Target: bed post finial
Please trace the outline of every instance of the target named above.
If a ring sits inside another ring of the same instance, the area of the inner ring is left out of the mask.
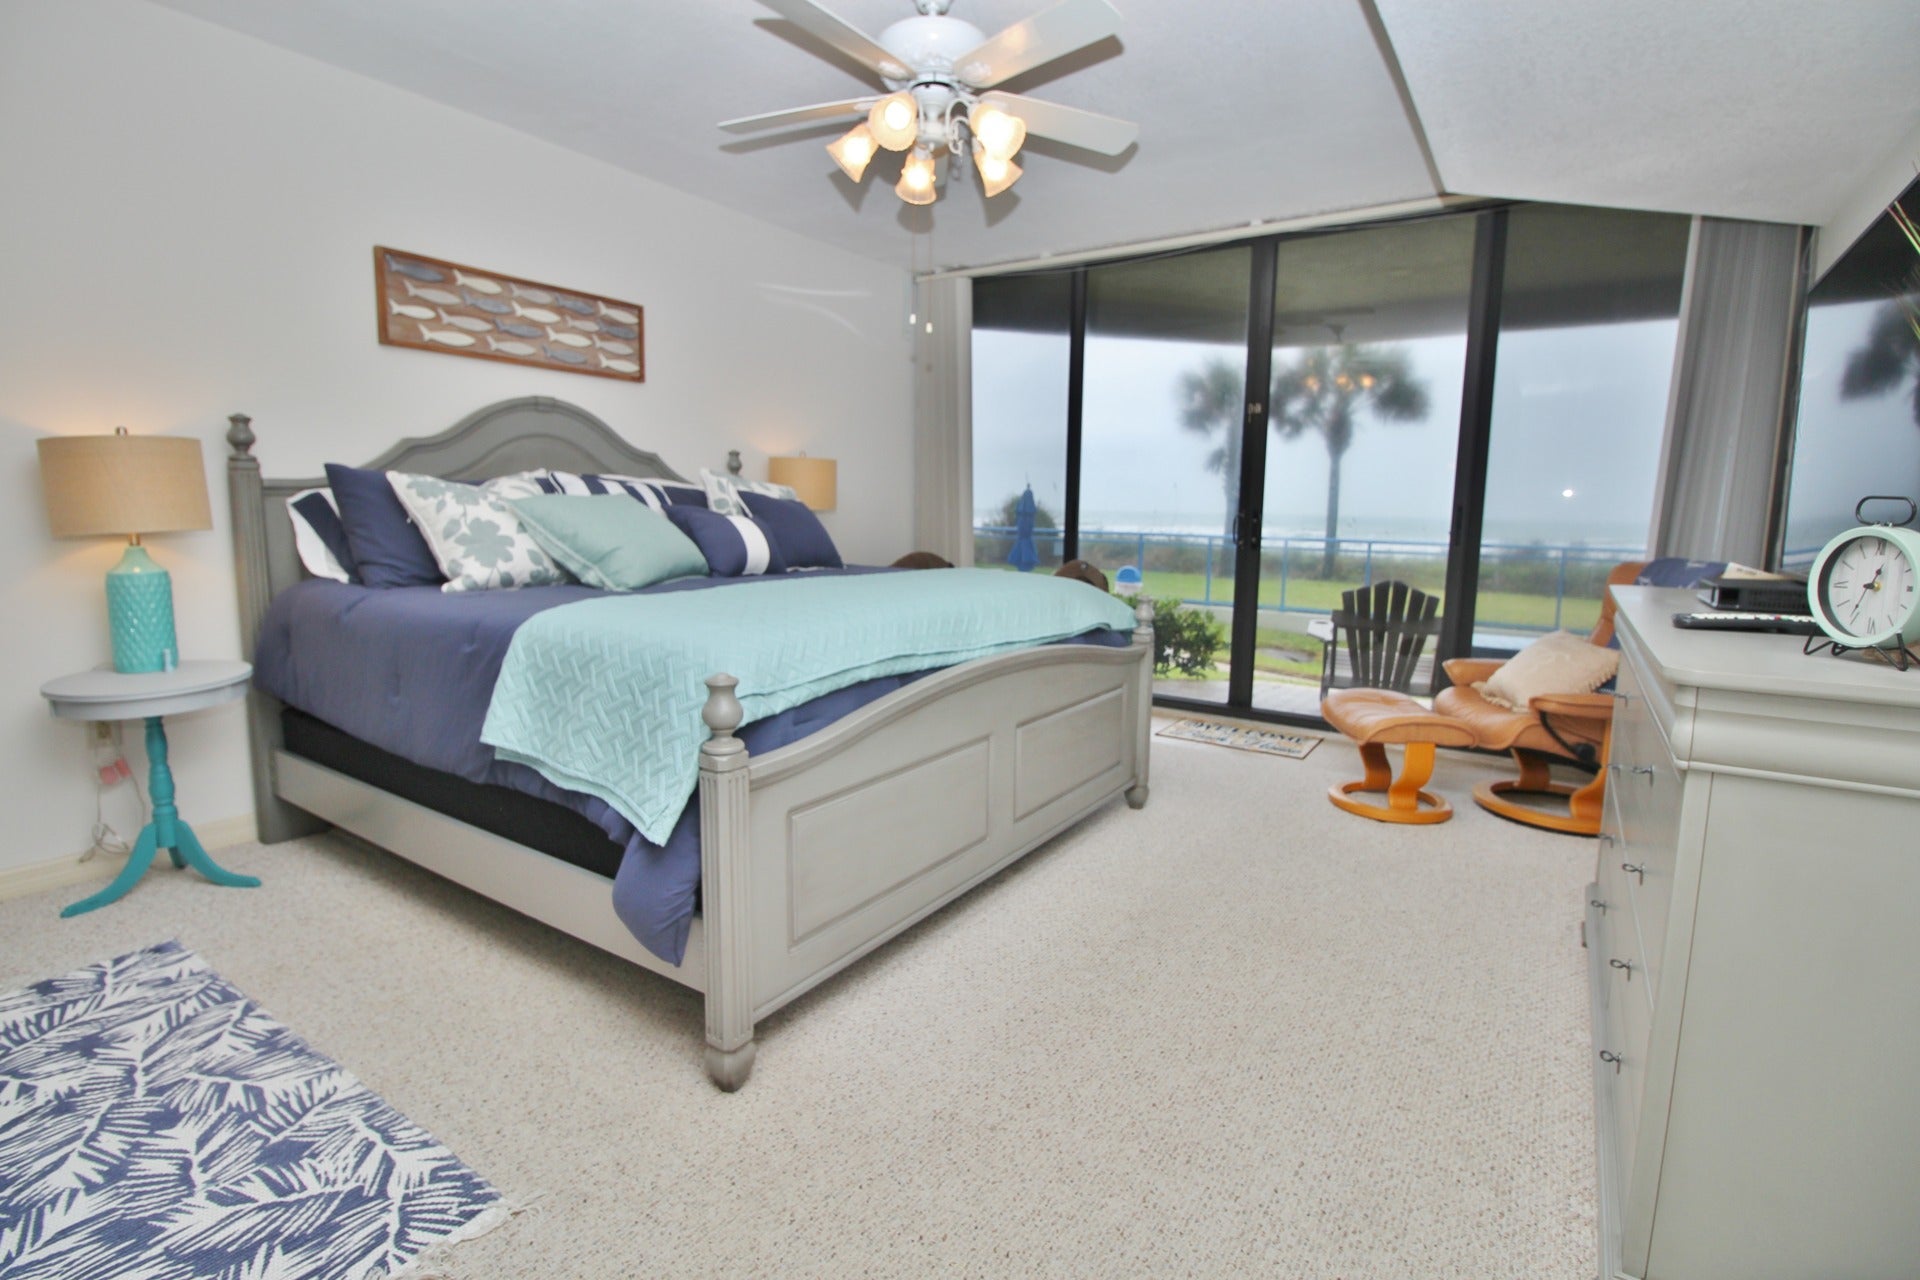
[[[712,732],[713,738],[710,747],[729,741],[736,743],[734,748],[719,747],[721,754],[732,754],[733,749],[743,749],[733,737],[733,732],[740,724],[744,715],[744,709],[735,694],[738,679],[728,674],[716,674],[704,680],[710,694],[702,709],[702,720]]]
[[[755,1057],[751,955],[751,904],[749,892],[749,779],[747,746],[733,735],[745,716],[736,694],[737,678],[717,673],[704,681],[710,691],[701,716],[713,734],[700,748],[700,809],[702,876],[702,914],[708,970],[706,993],[707,1070],[717,1086],[728,1093],[745,1084]]]
[[[250,457],[251,449],[257,439],[251,428],[251,419],[249,415],[238,413],[229,415],[230,428],[225,435],[236,459]]]

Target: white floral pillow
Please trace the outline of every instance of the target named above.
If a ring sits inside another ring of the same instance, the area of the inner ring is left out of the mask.
[[[539,495],[539,484],[524,476],[508,476],[477,486],[420,475],[390,471],[388,480],[448,580],[441,590],[451,592],[559,584],[569,580],[564,571],[533,538],[508,504],[509,499]]]
[[[752,516],[739,496],[741,491],[794,500],[798,494],[792,487],[768,482],[747,481],[728,474],[718,473],[703,467],[700,474],[705,489],[710,510],[723,516]]]

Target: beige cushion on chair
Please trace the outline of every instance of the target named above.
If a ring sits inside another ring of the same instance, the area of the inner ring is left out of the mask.
[[[1555,631],[1536,640],[1501,666],[1489,679],[1472,686],[1490,702],[1514,711],[1525,711],[1534,697],[1546,694],[1590,694],[1617,673],[1619,652],[1596,645],[1567,631]]]

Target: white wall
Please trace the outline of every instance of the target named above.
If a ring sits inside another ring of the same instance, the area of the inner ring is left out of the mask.
[[[748,477],[764,476],[765,454],[801,449],[840,460],[840,509],[825,520],[850,559],[886,561],[911,548],[911,359],[906,276],[473,117],[137,0],[7,0],[0,7],[0,532],[10,568],[0,579],[0,768],[14,802],[0,870],[77,852],[88,844],[94,800],[79,726],[51,721],[37,690],[47,678],[109,660],[102,578],[120,547],[48,537],[33,445],[41,435],[130,431],[198,436],[204,444],[216,529],[154,539],[153,553],[173,574],[183,656],[239,657],[224,478],[226,414],[251,413],[268,475],[316,475],[325,461],[363,462],[401,436],[435,433],[486,402],[531,393],[573,400],[684,471],[722,464],[727,448],[742,448]],[[377,345],[370,250],[377,243],[639,302],[645,307],[647,382],[639,385]],[[250,812],[242,714],[232,706],[169,722],[183,817],[202,824]]]

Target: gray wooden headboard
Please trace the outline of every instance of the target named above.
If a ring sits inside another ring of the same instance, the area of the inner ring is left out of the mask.
[[[542,467],[585,473],[601,473],[684,480],[656,454],[627,444],[604,422],[579,407],[547,397],[522,397],[485,406],[436,436],[404,439],[365,465],[375,470],[399,470],[470,482]],[[252,660],[267,607],[275,595],[303,577],[285,504],[294,493],[326,485],[325,477],[288,480],[264,478],[252,450],[256,439],[249,416],[230,415],[228,474],[243,656]],[[284,804],[274,793],[272,753],[281,746],[280,703],[256,690],[249,694],[249,734],[259,838],[270,843],[323,828],[325,824]]]

